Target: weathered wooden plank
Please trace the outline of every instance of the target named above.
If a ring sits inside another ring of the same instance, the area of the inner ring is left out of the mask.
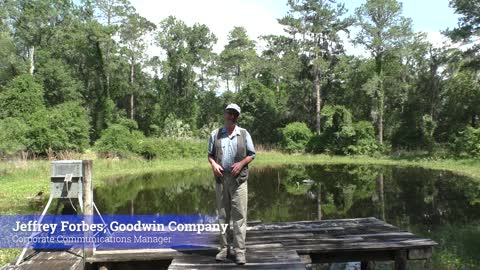
[[[86,261],[90,263],[103,262],[117,262],[140,261],[149,261],[170,260],[179,255],[179,251],[172,249],[130,249],[126,250],[97,250],[93,256],[86,259]]]
[[[191,269],[300,269],[305,270],[305,265],[295,251],[286,249],[280,244],[271,244],[269,245],[256,245],[248,247],[246,252],[247,264],[240,266],[236,265],[233,261],[229,260],[225,262],[215,262],[215,252],[190,252],[176,257],[172,262],[168,270]]]
[[[297,244],[289,245],[287,242],[285,245],[287,248],[295,250],[300,254],[325,253],[341,252],[350,251],[364,251],[389,250],[393,250],[414,248],[425,247],[429,247],[433,246],[436,242],[428,241],[411,243],[405,242],[369,242],[365,241],[363,242],[355,242],[346,244],[340,243],[324,243],[320,242],[315,244]]]

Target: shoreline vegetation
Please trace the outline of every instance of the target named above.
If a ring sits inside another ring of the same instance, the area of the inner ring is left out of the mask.
[[[443,170],[470,177],[480,182],[480,159],[435,159],[419,156],[381,156],[377,157],[363,156],[341,156],[298,154],[286,154],[274,151],[259,153],[251,166],[254,167],[302,164],[318,164],[333,165],[338,164],[394,166],[411,167],[418,167],[435,170]],[[0,214],[15,214],[30,213],[29,203],[42,191],[42,198],[48,198],[49,186],[50,164],[49,160],[30,160],[26,161],[0,161]],[[140,158],[120,159],[105,159],[97,158],[91,151],[77,158],[94,160],[94,187],[102,187],[108,179],[112,178],[158,172],[179,171],[189,170],[198,168],[207,169],[209,165],[205,158],[161,159],[148,160]]]

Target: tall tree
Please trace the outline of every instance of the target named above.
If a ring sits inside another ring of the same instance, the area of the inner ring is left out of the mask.
[[[64,0],[41,0],[37,1],[19,0],[17,3],[16,10],[11,12],[10,16],[13,16],[13,24],[14,34],[19,37],[21,46],[23,47],[29,63],[29,67],[28,72],[33,76],[35,69],[35,62],[36,54],[35,54],[37,47],[51,37],[53,32],[54,28],[63,23],[71,8],[71,2]]]
[[[217,86],[216,81],[214,78],[215,72],[214,65],[217,55],[213,51],[213,46],[217,41],[216,37],[206,25],[196,23],[190,28],[188,40],[189,46],[189,53],[191,54],[194,67],[198,69],[197,83],[199,83],[201,91],[213,90]]]
[[[458,27],[446,30],[446,34],[455,42],[462,42],[465,44],[471,45],[469,49],[465,52],[465,56],[469,59],[469,65],[474,66],[477,70],[480,66],[480,59],[478,54],[480,50],[480,45],[477,43],[480,36],[480,1],[476,0],[450,0],[450,5],[461,17],[459,18]]]
[[[238,92],[243,82],[243,78],[247,74],[244,74],[248,64],[255,59],[256,55],[255,48],[255,42],[249,38],[245,28],[243,27],[235,27],[229,34],[228,41],[220,55],[220,64],[225,75],[224,76],[227,81],[227,88],[229,88],[229,80],[233,77],[236,92]]]
[[[301,63],[298,56],[299,52],[299,47],[297,43],[289,37],[272,35],[264,36],[261,38],[266,43],[266,47],[261,56],[263,61],[259,61],[259,65],[261,66],[261,70],[262,76],[266,76],[269,78],[263,78],[263,83],[267,85],[266,81],[271,80],[276,91],[277,101],[278,102],[280,98],[280,86],[282,82],[291,82],[295,80],[297,75],[301,69]]]
[[[145,39],[147,34],[155,29],[155,25],[143,17],[139,15],[133,10],[131,12],[124,21],[121,26],[120,34],[121,42],[124,46],[124,54],[129,62],[130,70],[129,74],[130,92],[129,98],[130,112],[130,119],[134,120],[134,96],[136,91],[135,80],[135,66],[143,62],[146,57],[146,53],[145,53],[147,46]]]
[[[132,10],[129,0],[84,0],[86,5],[91,5],[98,21],[106,27],[105,29],[106,35],[102,43],[104,53],[102,53],[103,57],[105,74],[105,90],[108,99],[110,97],[111,75],[114,64],[111,60],[112,56],[112,51],[114,48],[115,42],[113,38],[118,34],[119,28],[122,22],[126,19],[128,12]]]
[[[289,0],[288,5],[290,9],[287,15],[278,21],[286,27],[285,31],[302,44],[302,48],[309,58],[312,69],[313,92],[315,97],[315,129],[317,134],[320,134],[321,130],[322,88],[321,90],[322,83],[327,82],[331,74],[330,71],[338,60],[338,56],[344,52],[343,45],[339,34],[342,32],[348,32],[348,28],[353,24],[352,19],[343,17],[347,11],[344,4],[335,4],[335,1],[315,0]]]
[[[377,125],[379,142],[383,144],[384,132],[385,90],[384,92],[384,62],[387,55],[395,49],[400,47],[412,34],[411,19],[401,16],[402,12],[402,4],[395,0],[368,0],[357,9],[356,12],[357,25],[360,27],[360,31],[354,40],[355,43],[363,45],[371,54],[374,59],[376,67],[375,70],[376,74],[367,87],[375,100],[375,108],[371,111]]]
[[[156,35],[156,43],[162,50],[162,54],[166,55],[166,60],[161,63],[162,72],[160,81],[161,93],[162,114],[161,118],[165,119],[168,114],[173,114],[180,117],[192,126],[194,126],[197,119],[198,111],[198,105],[197,101],[198,94],[202,87],[206,87],[207,69],[211,66],[212,56],[212,47],[216,40],[215,37],[205,25],[197,24],[193,26],[188,26],[182,21],[170,16],[162,21]],[[199,82],[200,86],[196,84]]]

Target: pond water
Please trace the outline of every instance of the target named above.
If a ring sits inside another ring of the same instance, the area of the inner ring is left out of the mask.
[[[292,165],[279,167],[252,167],[249,181],[249,220],[260,220],[269,222],[345,218],[369,217],[373,216],[412,232],[435,240],[441,245],[435,249],[433,259],[429,261],[410,263],[410,269],[480,269],[480,184],[469,178],[442,171],[435,171],[418,168],[408,168],[377,166],[339,165],[330,166],[319,165]],[[105,214],[213,214],[215,209],[214,181],[210,170],[200,170],[169,173],[148,174],[140,176],[110,179],[104,187],[95,190],[95,200],[101,212]],[[357,269],[355,264],[318,265],[317,269]],[[378,263],[375,269],[389,269],[389,264]]]

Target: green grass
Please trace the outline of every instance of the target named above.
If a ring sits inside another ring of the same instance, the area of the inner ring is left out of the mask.
[[[448,170],[480,181],[480,159],[457,160],[453,159],[434,159],[422,157],[405,157],[401,158],[383,157],[376,158],[361,156],[344,156],[310,155],[301,154],[289,155],[276,152],[260,152],[251,166],[271,166],[287,164],[348,164],[371,165],[411,166],[437,170]],[[49,176],[50,170],[49,161],[44,161],[10,162],[0,162],[0,214],[28,214],[33,212],[33,208],[29,206],[30,198],[40,191],[49,192]],[[206,158],[197,158],[195,159],[167,160],[156,160],[150,161],[139,159],[118,160],[116,161],[101,159],[94,160],[94,186],[100,186],[105,185],[107,179],[112,177],[157,172],[177,171],[198,168],[209,168]],[[15,249],[0,250],[0,266],[14,258],[19,252]]]

